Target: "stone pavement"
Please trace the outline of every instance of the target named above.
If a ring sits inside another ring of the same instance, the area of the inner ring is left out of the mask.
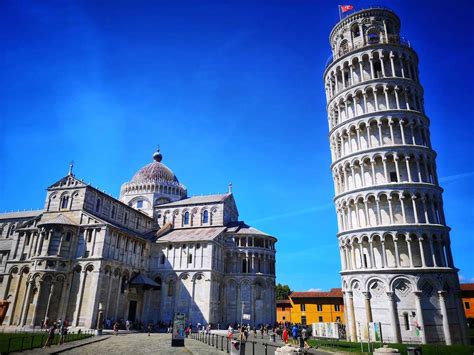
[[[72,342],[63,346],[53,346],[47,349],[36,349],[19,353],[23,355],[44,354],[96,355],[107,354],[124,354],[131,355],[148,354],[179,355],[183,354],[190,355],[221,355],[225,353],[198,341],[190,339],[185,339],[185,347],[171,347],[171,334],[153,333],[149,336],[145,333],[131,333],[129,334],[120,334],[116,336],[105,335],[100,337],[96,337],[81,341]]]
[[[200,341],[189,338],[185,339],[185,347],[171,347],[171,334],[153,333],[149,336],[145,333],[127,333],[123,332],[117,336],[108,334],[68,343],[61,346],[53,346],[47,349],[35,349],[16,354],[26,355],[49,354],[62,354],[79,355],[124,354],[131,355],[150,354],[179,355],[184,354],[188,355],[192,354],[197,355],[221,355],[226,353],[208,345]],[[259,334],[256,339],[251,334],[246,345],[245,355],[274,355],[277,346],[282,346],[284,342],[278,341],[275,343],[270,342],[269,336],[265,336],[262,340]],[[309,348],[307,354],[327,355],[328,352]],[[263,343],[274,344],[275,346],[268,346],[266,353]],[[253,347],[251,341],[257,342]],[[224,341],[224,349],[227,347]],[[219,334],[226,333],[221,331]]]

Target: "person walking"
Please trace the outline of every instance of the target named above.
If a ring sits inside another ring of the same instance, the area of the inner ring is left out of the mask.
[[[113,333],[114,335],[118,335],[119,325],[117,321],[116,321],[113,326]]]
[[[298,326],[295,324],[292,329],[292,335],[293,341],[295,345],[298,345]]]
[[[307,331],[306,327],[303,327],[301,331],[301,337],[303,340],[304,348],[307,349],[312,347],[307,343]]]
[[[288,338],[289,336],[287,328],[285,327],[282,334],[282,338],[285,344],[288,344]]]
[[[56,325],[54,322],[49,329],[48,332],[48,336],[46,341],[43,347],[43,348],[50,347],[54,339],[56,327]]]
[[[68,328],[67,327],[67,321],[65,320],[62,322],[61,323],[59,329],[60,338],[59,341],[59,345],[60,345],[64,344],[66,335],[67,335]]]

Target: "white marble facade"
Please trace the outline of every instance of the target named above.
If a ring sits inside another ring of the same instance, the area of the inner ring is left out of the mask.
[[[360,337],[367,339],[367,322],[381,322],[384,340],[388,342],[426,343],[430,342],[467,343],[466,324],[459,294],[459,280],[451,252],[449,230],[443,213],[442,190],[438,183],[436,168],[436,154],[430,144],[429,120],[424,110],[423,92],[418,73],[418,56],[407,41],[400,36],[400,19],[390,9],[372,8],[350,14],[335,25],[330,35],[332,54],[324,73],[332,162],[331,167],[335,189],[335,201],[339,230],[338,237],[342,268],[342,279],[349,338],[355,340]]]
[[[158,150],[153,156],[154,161],[138,171],[133,178],[122,186],[120,199],[116,199],[76,178],[72,172],[48,188],[44,210],[0,214],[0,293],[10,304],[3,325],[27,327],[37,326],[44,320],[66,319],[76,327],[95,328],[99,303],[103,305],[105,319],[126,319],[144,322],[170,322],[175,312],[185,312],[190,323],[213,324],[222,326],[240,321],[242,310],[251,315],[250,324],[275,323],[275,238],[238,220],[238,210],[230,187],[227,193],[215,195],[187,197],[187,191],[168,167],[161,163],[162,157]]]

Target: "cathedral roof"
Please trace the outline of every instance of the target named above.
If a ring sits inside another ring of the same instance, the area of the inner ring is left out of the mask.
[[[159,149],[153,154],[153,162],[143,167],[135,173],[130,182],[131,183],[140,183],[154,181],[163,181],[168,182],[179,183],[177,178],[172,171],[172,170],[162,163],[161,164],[162,156]]]
[[[157,242],[182,242],[205,241],[210,241],[214,239],[220,235],[227,227],[212,227],[210,228],[195,228],[181,229],[173,230],[163,236],[158,238]]]
[[[165,207],[181,206],[188,205],[195,205],[204,204],[219,203],[224,201],[233,194],[227,193],[225,194],[220,194],[200,196],[194,196],[184,199],[169,203],[164,204],[160,206],[160,208]]]
[[[0,220],[7,219],[27,218],[30,218],[38,216],[42,213],[43,213],[43,210],[34,210],[30,211],[24,211],[10,212],[0,213]]]
[[[238,221],[240,222],[236,222],[228,224],[228,227],[227,232],[229,232],[237,234],[260,235],[266,236],[270,236],[270,235],[255,228],[248,225],[242,221]]]
[[[60,225],[78,225],[78,224],[62,214],[58,214],[60,215],[57,215],[52,218],[46,220],[42,220],[37,224],[38,226],[43,225],[51,224]]]

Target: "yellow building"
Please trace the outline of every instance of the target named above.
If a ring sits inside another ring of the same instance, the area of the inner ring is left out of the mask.
[[[462,284],[460,285],[461,291],[461,295],[466,317],[471,327],[474,327],[474,283],[465,283],[467,284]]]
[[[276,303],[277,310],[277,314],[276,318],[278,323],[292,322],[291,321],[291,315],[292,305],[290,300],[277,300]]]
[[[344,323],[344,308],[342,292],[340,288],[334,288],[327,292],[292,292],[290,295],[291,311],[291,322],[305,324],[310,324],[320,322],[339,322]]]

